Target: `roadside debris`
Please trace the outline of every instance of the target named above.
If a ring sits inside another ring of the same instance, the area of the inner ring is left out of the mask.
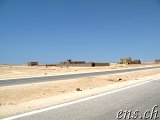
[[[80,88],[76,88],[76,91],[82,91]]]
[[[47,73],[44,73],[44,75],[47,75]]]

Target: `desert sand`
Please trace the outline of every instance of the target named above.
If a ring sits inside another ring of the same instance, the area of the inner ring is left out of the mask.
[[[155,78],[160,77],[160,69],[154,69],[150,70],[147,70],[132,72],[110,75],[106,75],[95,77],[88,77],[84,78],[74,79],[59,81],[40,83],[33,84],[19,85],[4,87],[0,87],[0,118],[13,115],[38,109],[53,105],[58,104],[77,99],[107,91],[128,85],[134,84],[138,82],[143,82],[141,81],[147,80],[151,78]],[[76,88],[80,88],[81,91],[77,91]]]
[[[93,72],[109,70],[122,69],[138,67],[156,66],[160,65],[160,64],[154,64],[154,63],[138,65],[124,65],[112,63],[111,66],[101,67],[68,67],[70,68],[64,67],[63,68],[59,67],[51,66],[46,68],[45,66],[27,66],[23,65],[19,66],[7,65],[0,65],[0,80],[12,79],[17,78],[25,78],[34,77],[51,76],[57,75],[70,74],[75,74],[80,73]]]

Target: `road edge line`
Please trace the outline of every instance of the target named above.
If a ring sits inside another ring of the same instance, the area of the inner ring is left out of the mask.
[[[82,102],[93,99],[107,95],[111,94],[125,90],[127,90],[127,89],[142,85],[148,83],[155,81],[156,81],[160,80],[160,78],[156,78],[142,82],[132,85],[121,88],[111,91],[105,93],[101,93],[93,96],[91,96],[77,100],[61,104],[52,106],[45,108],[29,112],[13,116],[6,118],[0,119],[3,120],[12,120],[23,117],[39,113],[55,109],[70,105]]]

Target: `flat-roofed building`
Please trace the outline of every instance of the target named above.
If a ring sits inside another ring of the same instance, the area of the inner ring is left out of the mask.
[[[37,66],[38,64],[38,62],[35,62],[31,61],[33,62],[28,62],[28,66]]]

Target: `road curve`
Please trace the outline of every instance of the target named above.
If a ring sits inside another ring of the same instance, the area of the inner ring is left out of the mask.
[[[129,110],[127,111],[132,110],[132,112],[131,116],[135,116],[133,112],[137,110],[139,111],[137,120],[141,120],[140,119],[139,117],[143,117],[144,113],[149,109],[151,113],[147,114],[146,113],[146,117],[150,116],[151,118],[153,108],[156,104],[158,106],[155,111],[158,111],[158,116],[160,116],[160,86],[160,79],[156,79],[158,80],[153,80],[141,83],[116,90],[112,91],[109,93],[102,94],[98,96],[94,97],[92,95],[91,99],[82,100],[78,102],[72,102],[72,104],[62,105],[59,107],[50,109],[42,110],[39,112],[33,111],[32,113],[28,114],[23,114],[19,116],[15,116],[4,120],[13,120],[13,118],[16,120],[117,120],[117,112],[121,110],[125,110],[123,111]],[[153,117],[155,117],[155,114],[153,114]]]
[[[12,79],[4,80],[0,80],[0,87],[7,86],[17,85],[24,84],[36,83],[43,82],[53,81],[62,80],[72,79],[84,77],[96,76],[105,75],[114,74],[126,72],[130,72],[134,71],[143,70],[151,69],[160,68],[160,66],[155,66],[157,67],[150,67],[138,68],[128,69],[120,70],[106,71],[96,72],[84,73],[74,74],[62,75],[52,76],[42,77],[26,78]]]

